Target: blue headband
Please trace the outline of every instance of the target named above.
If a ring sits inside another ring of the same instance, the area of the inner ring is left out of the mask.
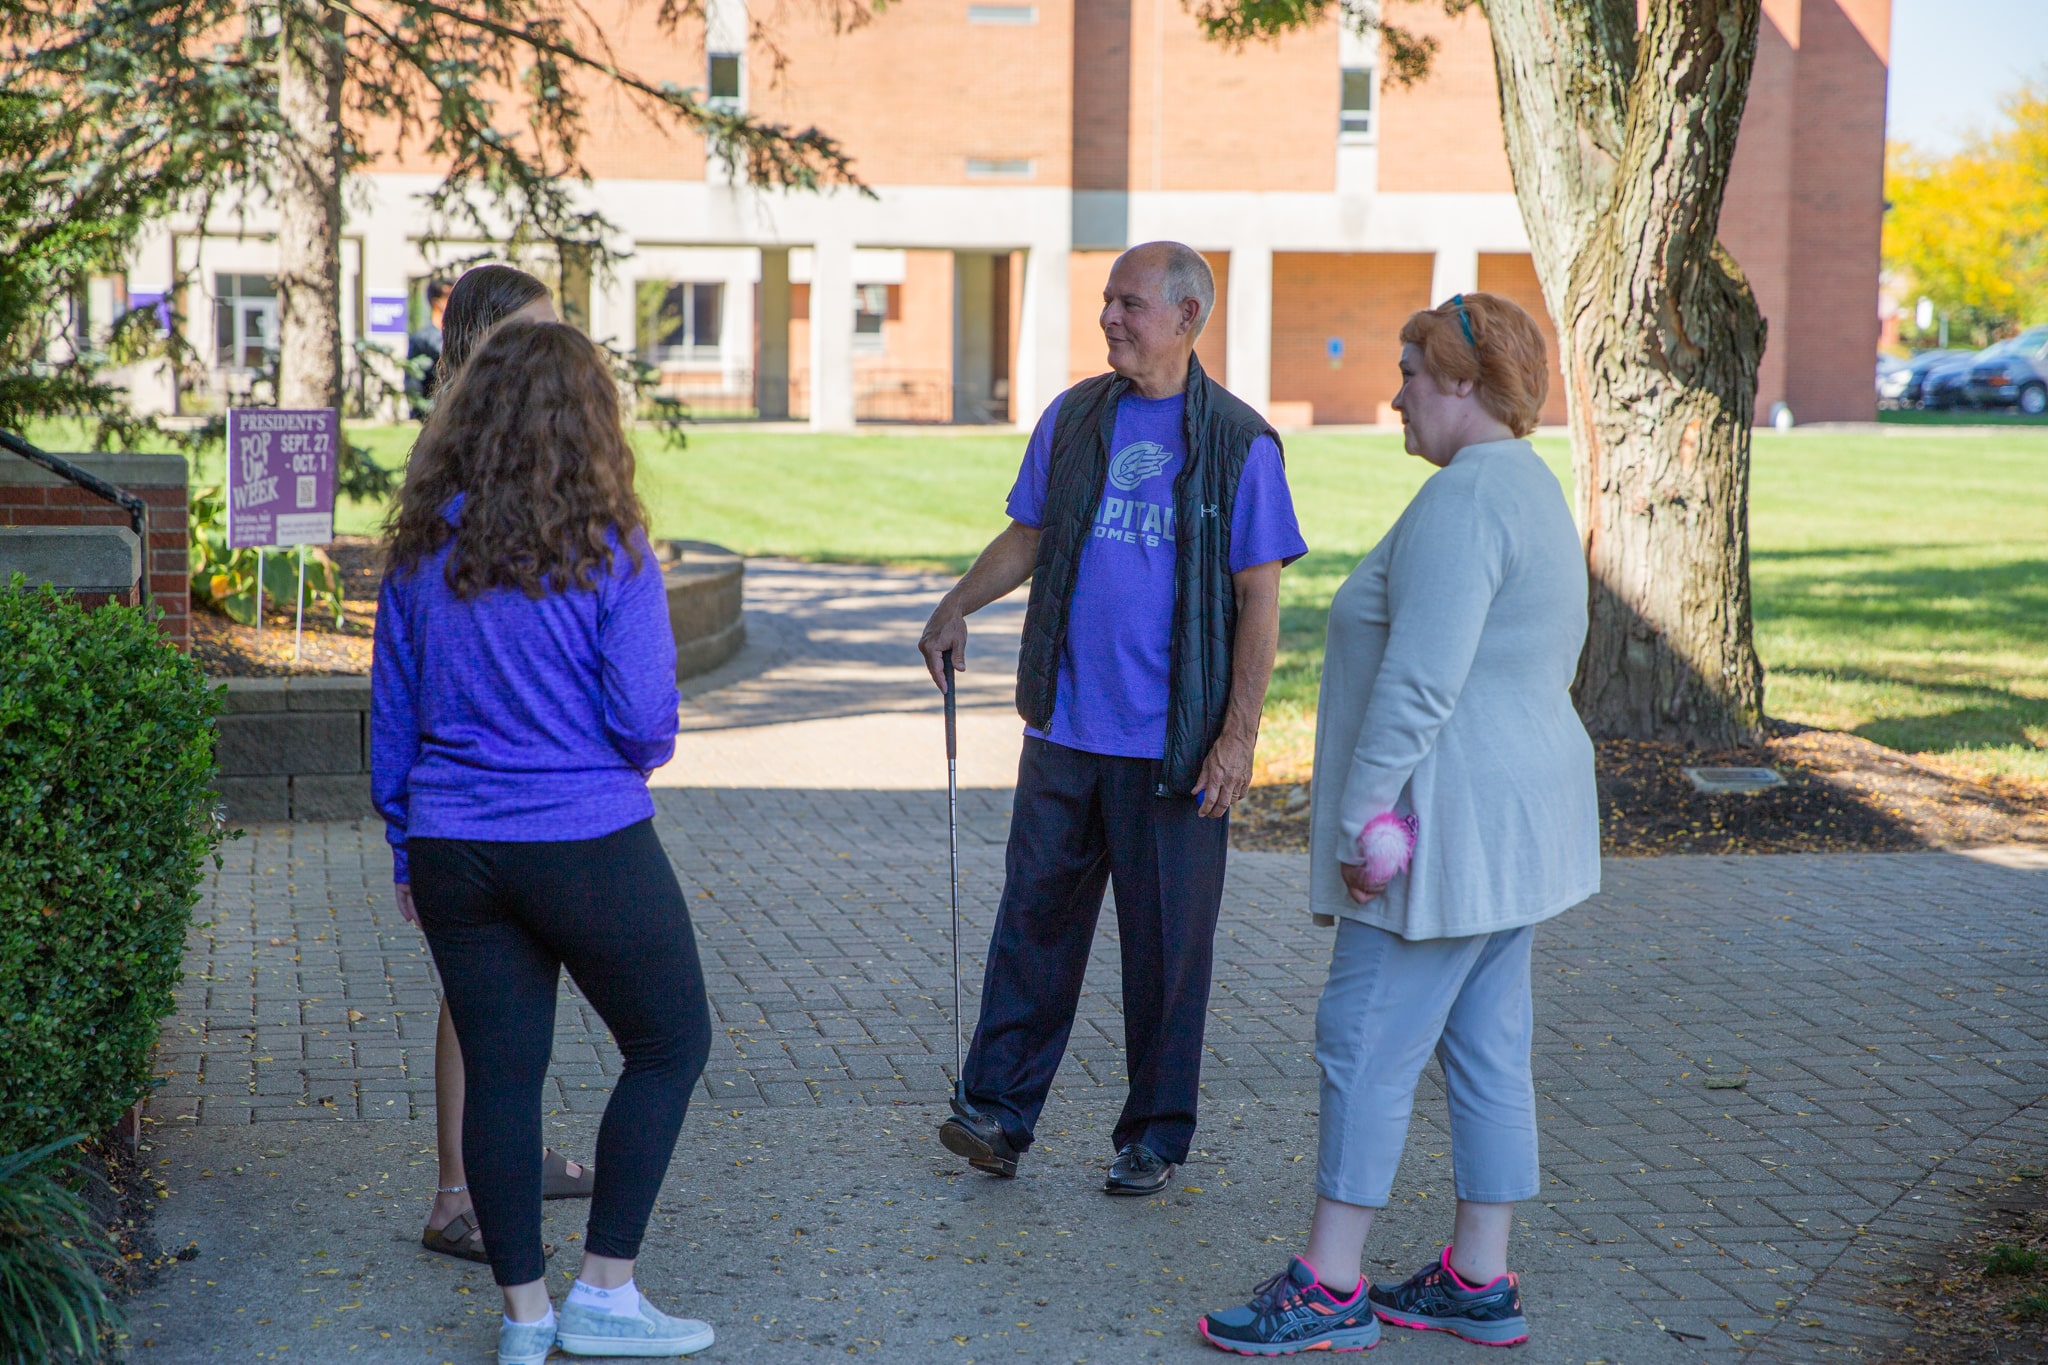
[[[1467,342],[1476,352],[1477,348],[1469,312],[1464,302],[1464,297],[1462,293],[1452,296],[1450,304],[1456,308],[1462,331]]]

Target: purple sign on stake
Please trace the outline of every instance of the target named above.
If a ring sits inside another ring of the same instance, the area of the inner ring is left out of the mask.
[[[231,408],[227,436],[228,489],[227,536],[229,549],[324,544],[332,540],[335,487],[340,437],[338,414],[334,409],[300,410]]]

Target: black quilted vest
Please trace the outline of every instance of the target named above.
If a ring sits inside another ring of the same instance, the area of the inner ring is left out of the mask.
[[[1256,438],[1278,436],[1259,414],[1208,377],[1192,356],[1185,388],[1184,433],[1188,456],[1175,482],[1176,559],[1166,750],[1155,795],[1188,795],[1197,785],[1203,760],[1219,734],[1228,708],[1236,609],[1234,586],[1229,566],[1232,511],[1243,465]],[[1131,387],[1121,376],[1106,374],[1080,382],[1065,394],[1055,421],[1048,488],[1020,653],[1017,692],[1018,709],[1026,723],[1043,732],[1051,726],[1072,595],[1106,481],[1118,403]]]

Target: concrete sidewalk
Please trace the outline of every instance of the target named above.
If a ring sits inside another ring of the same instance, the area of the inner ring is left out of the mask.
[[[930,613],[953,580],[935,575],[771,561],[750,561],[746,579],[748,646],[735,660],[685,686],[681,731],[674,760],[651,778],[656,787],[749,787],[818,790],[943,790],[947,775],[940,712],[943,698],[922,665],[915,642]],[[1022,732],[1014,701],[1015,671],[1026,596],[1021,590],[972,616],[965,669],[956,676],[961,786],[1005,789],[1015,782]]]
[[[693,736],[843,722],[853,757],[845,782],[780,786],[705,746],[657,797],[659,827],[695,912],[719,1034],[644,1252],[640,1281],[664,1307],[712,1319],[721,1337],[708,1358],[765,1365],[869,1355],[894,1363],[1220,1361],[1191,1330],[1199,1311],[1238,1302],[1301,1244],[1312,1203],[1317,1098],[1312,1016],[1331,941],[1302,914],[1305,866],[1291,854],[1233,854],[1213,991],[1199,1152],[1158,1201],[1112,1201],[1096,1192],[1123,1084],[1113,915],[1106,914],[1070,1050],[1022,1179],[1000,1184],[966,1171],[934,1142],[953,1063],[944,799],[929,681],[888,678],[938,587],[878,574],[793,567],[753,579],[786,594],[776,642],[685,706]],[[1955,1233],[1972,1202],[2048,1148],[2048,869],[1931,854],[1610,861],[1603,895],[1538,931],[1536,1060],[1547,1194],[1523,1207],[1514,1253],[1535,1330],[1525,1361],[1845,1360],[1904,1327],[1860,1298]],[[179,1013],[167,1026],[148,1139],[167,1188],[156,1231],[166,1246],[198,1248],[130,1306],[136,1361],[489,1361],[499,1309],[487,1272],[418,1251],[416,1240],[434,1182],[431,1059],[436,992],[419,933],[396,916],[381,828],[352,824],[265,826],[229,848],[196,919]],[[1367,1252],[1376,1278],[1405,1276],[1448,1234],[1451,1193],[1442,1088],[1427,1072],[1400,1184]],[[587,1158],[618,1055],[579,997],[564,987],[547,1105],[550,1142]],[[1008,794],[993,783],[962,798],[969,1020],[1000,879]],[[1474,1359],[1478,1347],[1392,1330],[1380,1350],[1414,1363]],[[582,1206],[549,1205],[554,1276],[574,1272]],[[901,755],[884,722],[930,742]],[[791,772],[824,761],[769,744]],[[834,635],[831,600],[864,603]]]

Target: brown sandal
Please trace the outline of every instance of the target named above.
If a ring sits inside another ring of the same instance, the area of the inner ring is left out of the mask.
[[[489,1264],[480,1228],[472,1210],[457,1215],[441,1228],[423,1228],[421,1243],[426,1250],[481,1264]],[[543,1258],[551,1258],[555,1251],[554,1245],[543,1243]]]
[[[594,1195],[595,1168],[588,1164],[581,1164],[581,1174],[574,1176],[569,1175],[569,1161],[551,1148],[544,1151],[543,1166],[544,1181],[543,1200],[588,1199]]]
[[[457,1215],[441,1228],[427,1228],[422,1231],[421,1243],[427,1250],[476,1263],[489,1264],[480,1227],[471,1211]]]

